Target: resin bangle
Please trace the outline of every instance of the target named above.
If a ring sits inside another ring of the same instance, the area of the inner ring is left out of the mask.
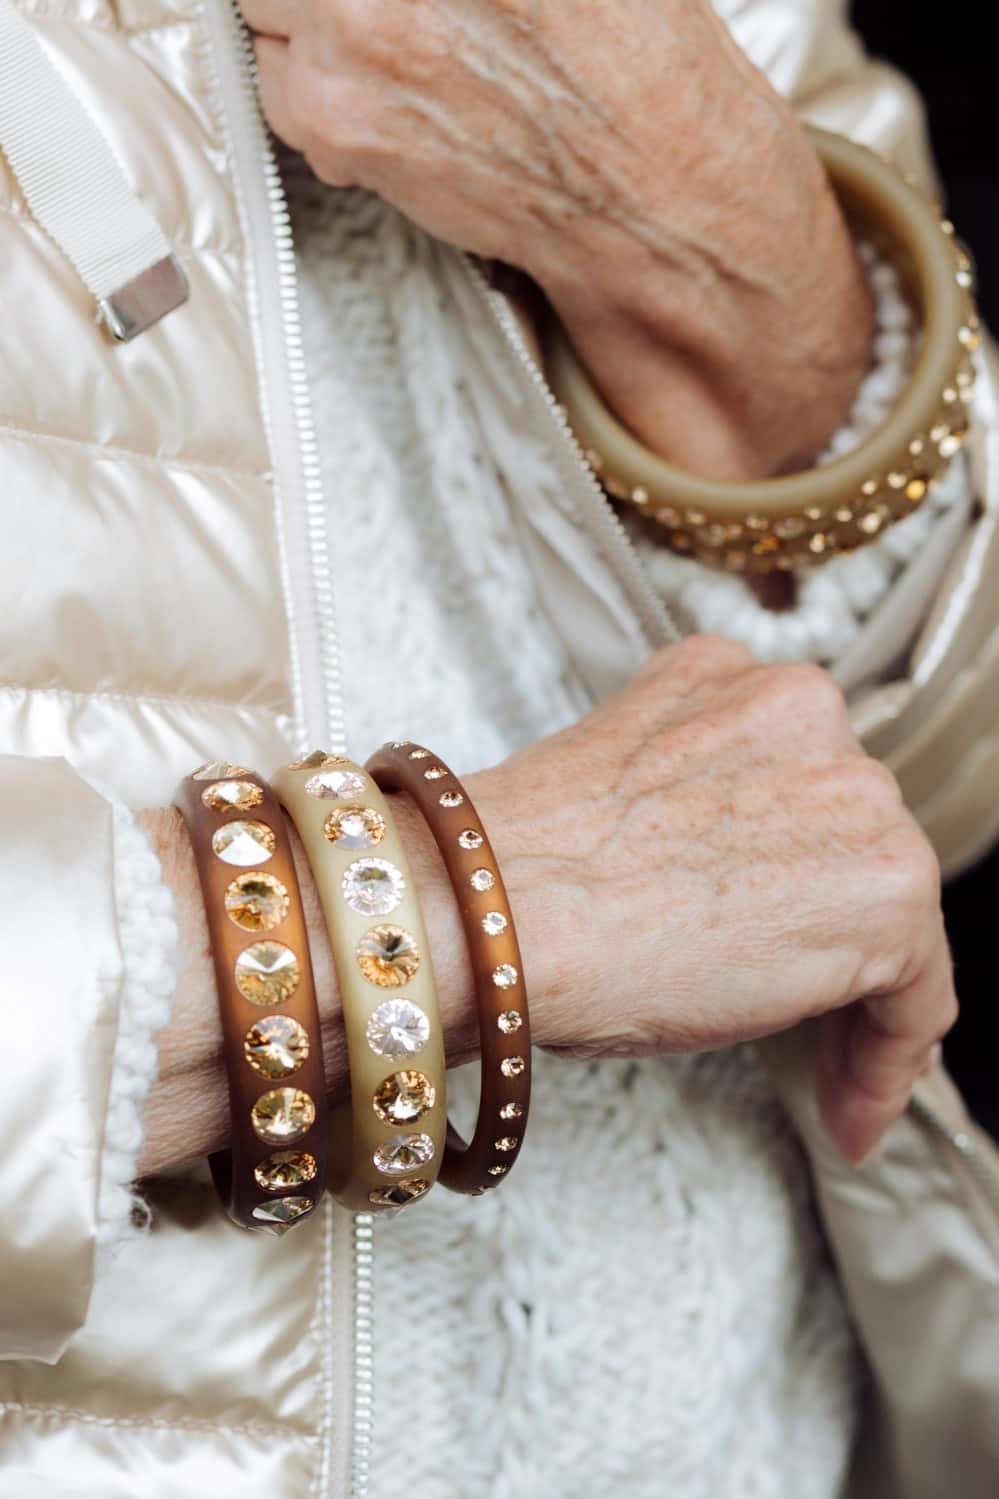
[[[401,791],[412,797],[432,832],[455,893],[473,967],[479,1017],[482,1084],[478,1118],[473,1138],[468,1145],[449,1123],[440,1181],[453,1191],[476,1195],[494,1187],[507,1176],[521,1148],[527,1124],[531,1084],[530,1027],[521,956],[509,901],[486,832],[463,786],[444,763],[423,746],[396,742],[384,746],[367,761],[367,769],[384,791]]]
[[[968,252],[925,194],[873,151],[835,134],[812,128],[808,132],[852,231],[862,233],[895,267],[923,326],[919,352],[912,375],[888,418],[852,451],[805,472],[745,483],[713,481],[678,469],[640,442],[610,412],[553,315],[546,322],[544,363],[552,388],[595,474],[609,496],[656,522],[663,542],[677,552],[735,571],[789,570],[803,563],[814,564],[864,544],[919,507],[940,472],[956,457],[967,435],[975,374],[973,356],[979,345],[979,325],[973,299],[974,271]]]
[[[277,772],[271,784],[296,826],[312,869],[326,921],[343,1010],[352,1098],[333,1115],[330,1143],[329,1190],[345,1207],[366,1213],[397,1209],[425,1195],[437,1178],[443,1154],[446,1126],[446,1066],[433,972],[424,927],[405,853],[384,797],[367,773],[346,759],[317,752]]]
[[[321,1199],[326,1179],[328,1131],[320,1028],[304,915],[286,822],[272,790],[254,772],[226,761],[203,766],[180,784],[175,799],[189,830],[204,899],[215,969],[231,1107],[232,1149],[209,1157],[214,1181],[231,1218],[242,1227],[279,1234],[312,1213]]]

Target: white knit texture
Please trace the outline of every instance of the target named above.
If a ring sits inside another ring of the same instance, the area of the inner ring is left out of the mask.
[[[471,1202],[443,1193],[377,1231],[373,1497],[413,1491],[425,1499],[601,1499],[620,1494],[632,1499],[835,1499],[851,1447],[855,1402],[853,1345],[841,1298],[815,1226],[804,1162],[763,1071],[744,1049],[707,1058],[583,1064],[538,1057],[531,1130],[515,1178],[493,1198]],[[289,162],[290,203],[303,276],[302,309],[335,564],[347,714],[355,754],[397,733],[428,741],[459,766],[483,766],[578,715],[578,698],[520,549],[464,389],[454,309],[440,293],[438,248],[374,198],[320,188]],[[457,1078],[448,1095],[474,1094],[475,1075]],[[394,586],[372,589],[373,567]]]
[[[114,887],[123,973],[105,1136],[100,1168],[98,1244],[102,1259],[149,1221],[148,1208],[133,1184],[143,1136],[143,1107],[157,1070],[156,1034],[168,1023],[179,972],[180,946],[172,895],[162,878],[160,863],[145,834],[127,807],[111,796],[114,818]]]

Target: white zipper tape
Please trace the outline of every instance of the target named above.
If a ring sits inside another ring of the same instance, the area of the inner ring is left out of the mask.
[[[8,0],[0,0],[0,145],[20,185],[32,215],[65,254],[98,303],[98,315],[118,341],[127,341],[188,299],[187,281],[159,224],[131,189],[113,150],[38,35]]]

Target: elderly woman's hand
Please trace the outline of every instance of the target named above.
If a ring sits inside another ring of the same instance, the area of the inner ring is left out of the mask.
[[[871,322],[867,296],[840,214],[816,158],[790,111],[737,48],[705,0],[287,0],[242,0],[245,16],[256,33],[263,107],[272,126],[327,182],[371,187],[434,234],[527,271],[545,290],[611,404],[640,437],[682,466],[718,477],[748,478],[807,464],[845,415],[867,360]]]

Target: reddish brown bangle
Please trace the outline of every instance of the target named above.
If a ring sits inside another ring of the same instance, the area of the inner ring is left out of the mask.
[[[278,801],[266,783],[252,771],[225,761],[202,766],[180,784],[174,799],[189,829],[204,900],[214,960],[230,1098],[232,1149],[210,1156],[213,1179],[230,1217],[243,1228],[280,1234],[315,1211],[326,1185],[327,1125],[321,1035],[304,914],[285,818]]]
[[[473,966],[479,1015],[482,1081],[478,1119],[472,1141],[467,1145],[450,1123],[439,1181],[453,1191],[476,1195],[496,1186],[508,1175],[519,1153],[527,1126],[531,1081],[530,1027],[521,956],[508,897],[485,830],[464,788],[447,766],[424,747],[411,743],[393,742],[376,751],[367,762],[367,770],[384,792],[403,791],[414,800],[433,834],[454,889]]]

